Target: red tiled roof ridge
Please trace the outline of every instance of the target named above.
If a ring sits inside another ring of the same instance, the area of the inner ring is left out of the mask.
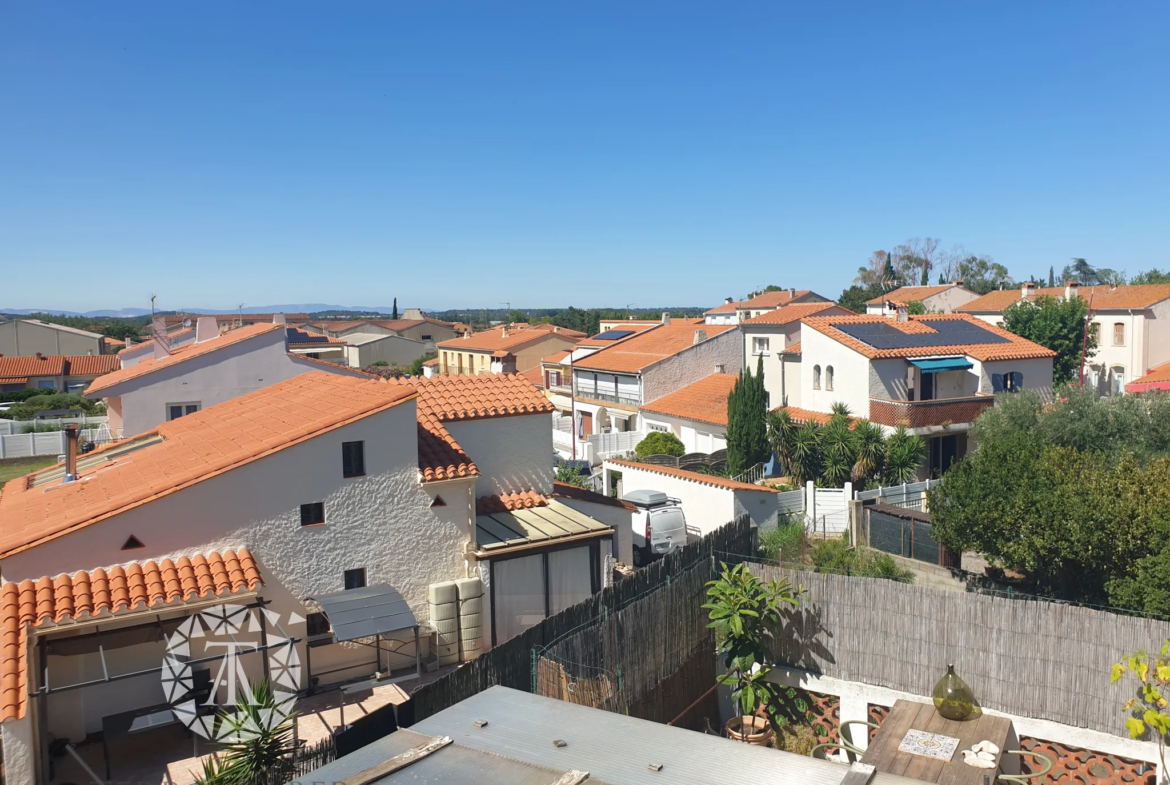
[[[888,300],[915,301],[936,295],[952,288],[964,288],[956,283],[920,286],[902,286],[890,292],[866,301],[866,304],[880,304]]]
[[[693,346],[695,333],[701,331],[705,333],[707,340],[736,329],[737,325],[711,325],[682,320],[675,320],[668,324],[662,324],[629,337],[613,345],[599,350],[574,362],[574,367],[603,371],[635,373]]]
[[[577,342],[581,336],[539,328],[525,328],[510,330],[508,336],[503,336],[503,328],[494,328],[480,333],[474,333],[467,337],[456,337],[439,342],[436,347],[454,350],[489,352],[497,352],[514,349],[552,336],[559,337],[573,343]]]
[[[528,491],[507,493],[476,498],[476,514],[480,515],[512,511],[548,505],[548,499],[541,494],[533,490]]]
[[[419,394],[418,408],[440,422],[447,422],[471,419],[546,413],[550,413],[556,408],[529,380],[518,374],[482,374],[471,376],[402,377],[391,382],[413,387]]]
[[[1078,285],[1076,295],[1087,302],[1092,299],[1093,311],[1149,307],[1170,298],[1170,284],[1128,284],[1116,287],[1105,285]],[[1017,286],[1010,289],[996,290],[954,309],[966,313],[999,313],[1022,298],[1021,288]],[[1033,297],[1064,297],[1065,287],[1040,287],[1033,289]]]
[[[738,378],[738,374],[723,373],[710,375],[676,391],[641,406],[642,411],[687,419],[698,422],[724,426],[728,425],[727,410],[727,399]]]
[[[831,308],[844,309],[836,303],[830,302],[814,302],[812,303],[791,303],[744,321],[744,325],[768,324],[781,325],[790,323]]]
[[[778,490],[767,486],[755,485],[738,481],[670,467],[639,463],[638,462],[612,458],[607,458],[605,462],[642,470],[713,486],[733,490],[745,490],[775,493],[779,493]]]
[[[43,624],[74,620],[199,598],[252,590],[265,583],[255,561],[246,547],[233,550],[121,565],[108,568],[3,583],[0,587],[0,722],[25,717],[28,702],[27,643],[29,629]]]

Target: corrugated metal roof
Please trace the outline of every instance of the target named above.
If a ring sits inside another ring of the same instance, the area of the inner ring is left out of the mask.
[[[410,608],[397,590],[385,583],[308,598],[318,603],[328,619],[336,641],[349,641],[412,628],[419,625]]]
[[[611,527],[555,500],[550,500],[548,505],[476,516],[476,541],[479,549],[488,552],[498,552],[512,547],[555,540],[572,536],[594,534],[602,536],[613,531]]]
[[[849,769],[844,765],[755,746],[497,686],[491,688],[414,725],[410,732],[402,730],[332,763],[297,781],[302,784],[339,781],[416,746],[429,737],[450,736],[455,742],[421,762],[401,770],[400,779],[384,778],[379,783],[440,782],[425,766],[450,765],[445,783],[536,783],[518,776],[527,769],[513,767],[516,762],[539,768],[545,785],[571,769],[590,772],[586,785],[738,785],[839,785]],[[876,785],[918,782],[887,774],[879,774],[871,781]],[[662,764],[662,770],[649,771],[650,763]],[[565,740],[565,747],[553,746],[554,739]],[[487,720],[485,727],[475,727],[475,720]]]

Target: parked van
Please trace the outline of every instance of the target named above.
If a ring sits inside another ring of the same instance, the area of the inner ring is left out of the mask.
[[[679,500],[669,497],[664,492],[648,490],[635,490],[626,494],[623,499],[639,509],[632,517],[633,537],[633,561],[635,567],[641,567],[687,544],[688,534],[685,517]]]

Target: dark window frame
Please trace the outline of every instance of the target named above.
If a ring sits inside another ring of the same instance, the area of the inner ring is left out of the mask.
[[[367,573],[365,567],[358,567],[345,570],[343,576],[343,586],[345,590],[351,590],[367,587]],[[355,578],[360,578],[360,584],[350,585],[351,581],[351,575]]]
[[[323,502],[313,502],[300,505],[301,527],[317,526],[326,524],[325,503]],[[315,514],[319,509],[319,515]]]
[[[351,478],[366,476],[364,457],[364,440],[342,442],[343,478]]]

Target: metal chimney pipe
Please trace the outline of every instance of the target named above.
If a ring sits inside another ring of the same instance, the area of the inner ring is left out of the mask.
[[[65,434],[66,440],[65,463],[65,471],[64,482],[71,482],[75,480],[77,475],[77,463],[78,445],[80,426],[76,423],[70,423],[63,426],[62,430]]]

